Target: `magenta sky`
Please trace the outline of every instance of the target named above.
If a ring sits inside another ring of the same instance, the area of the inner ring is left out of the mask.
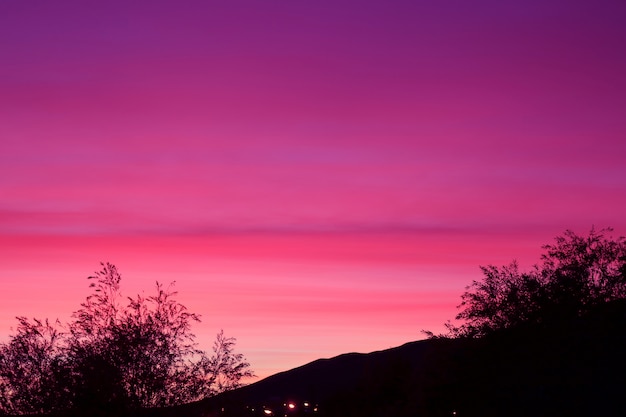
[[[524,267],[536,262],[541,246],[568,227],[583,234],[592,226],[614,226],[618,235],[626,232],[626,7],[623,1],[348,1],[0,1],[0,339],[6,340],[16,315],[67,318],[88,292],[86,279],[102,260],[117,264],[129,296],[154,283],[176,280],[181,301],[204,318],[195,330],[206,349],[220,328],[236,338],[260,377],[338,353],[381,349],[421,338],[420,329],[441,330],[443,321],[454,316],[463,287],[480,276],[478,264],[501,264],[517,258]]]

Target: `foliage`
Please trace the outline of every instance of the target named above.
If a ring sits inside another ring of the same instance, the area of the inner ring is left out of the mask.
[[[569,230],[555,239],[555,243],[542,246],[545,251],[540,263],[527,272],[521,272],[516,262],[500,267],[490,265],[481,267],[484,276],[482,280],[473,282],[462,296],[461,310],[455,318],[464,322],[459,327],[448,322],[448,337],[480,337],[498,330],[532,324],[540,324],[580,316],[597,306],[614,300],[626,298],[626,242],[623,237],[615,238],[608,235],[613,229],[593,230],[586,236],[580,236]]]
[[[213,355],[209,358],[205,358],[201,365],[204,373],[208,378],[215,393],[220,393],[238,388],[242,386],[242,380],[253,376],[248,364],[242,354],[233,352],[236,341],[233,337],[224,337],[223,329],[217,336],[213,346]]]
[[[45,412],[48,407],[55,407],[60,399],[50,392],[49,387],[54,384],[54,375],[61,352],[60,345],[63,335],[47,320],[43,321],[35,319],[31,321],[24,317],[18,317],[17,331],[8,344],[0,346],[0,407],[3,411],[12,410],[18,410],[27,413]]]
[[[175,300],[176,293],[156,282],[156,295],[123,298],[120,291],[121,276],[113,264],[102,264],[103,269],[90,277],[92,292],[73,315],[73,321],[64,325],[19,317],[17,331],[6,344],[0,344],[0,412],[19,414],[74,410],[113,414],[126,410],[148,407],[170,406],[194,401],[241,386],[244,378],[252,377],[253,373],[242,354],[234,353],[235,339],[225,337],[222,330],[217,336],[211,356],[198,348],[190,325],[200,319]]]

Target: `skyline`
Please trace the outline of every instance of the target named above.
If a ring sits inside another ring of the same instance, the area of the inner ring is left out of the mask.
[[[1,2],[0,12],[0,279],[4,287],[0,311],[0,340],[7,340],[15,315],[68,318],[88,293],[86,277],[108,260],[120,269],[124,295],[151,291],[155,281],[176,283],[180,301],[204,319],[194,330],[203,348],[209,349],[215,334],[223,328],[261,377],[317,359],[351,351],[379,350],[421,338],[420,329],[438,330],[455,315],[464,287],[480,277],[479,264],[505,264],[516,258],[524,269],[539,261],[542,246],[567,229],[583,234],[595,228],[614,227],[616,235],[626,235],[626,78],[626,5],[618,1],[529,1],[519,5],[494,1],[430,3],[409,1],[383,2],[183,2],[153,1],[90,3],[64,0],[57,2]]]

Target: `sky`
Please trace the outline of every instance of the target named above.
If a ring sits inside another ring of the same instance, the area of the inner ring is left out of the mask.
[[[443,331],[443,323],[455,316],[464,287],[481,277],[479,265],[502,265],[516,259],[524,269],[539,261],[542,246],[567,229],[583,234],[595,228],[614,227],[616,235],[626,235],[626,3],[620,0],[438,1],[83,1],[3,0],[0,7],[0,340],[7,341],[18,316],[68,319],[89,292],[86,278],[108,261],[119,267],[124,295],[150,294],[156,281],[175,284],[179,301],[203,318],[193,329],[202,348],[209,349],[219,329],[236,338],[238,346],[260,378],[321,358],[348,352],[369,352],[424,338],[421,330]]]

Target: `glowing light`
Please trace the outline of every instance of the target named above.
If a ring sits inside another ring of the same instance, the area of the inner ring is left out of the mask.
[[[289,403],[288,406],[289,409],[295,409],[295,404],[291,403]]]
[[[272,411],[268,409],[264,409],[263,411],[265,415],[271,416],[273,413]]]

